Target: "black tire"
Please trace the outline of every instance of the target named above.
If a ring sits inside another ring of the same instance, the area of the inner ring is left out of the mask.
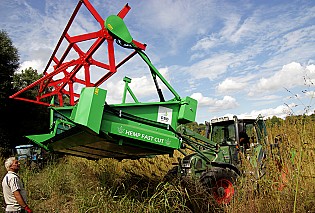
[[[170,169],[164,177],[163,180],[165,182],[170,182],[179,177],[178,172],[178,166],[174,166],[174,167]]]
[[[209,193],[213,195],[214,199],[216,200],[218,204],[226,204],[230,203],[235,193],[235,186],[238,175],[236,172],[228,168],[214,167],[212,169],[203,173],[200,178],[200,182],[202,186],[206,188]]]

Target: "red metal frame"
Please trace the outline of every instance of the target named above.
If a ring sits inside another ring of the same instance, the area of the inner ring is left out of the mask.
[[[74,91],[74,83],[78,83],[88,87],[98,87],[114,74],[116,73],[117,69],[125,63],[135,55],[136,51],[133,52],[121,61],[116,64],[114,50],[114,39],[105,28],[104,24],[104,20],[98,13],[88,0],[79,0],[79,1],[64,30],[51,56],[43,73],[43,77],[16,93],[9,97],[12,98],[25,101],[49,106],[51,104],[44,101],[43,99],[55,96],[57,96],[59,101],[59,105],[63,107],[63,96],[67,95],[70,101],[70,105],[74,105],[79,97],[80,95]],[[73,22],[83,3],[84,7],[85,6],[99,24],[101,28],[97,31],[79,35],[71,36],[68,33],[69,29]],[[105,63],[96,60],[92,57],[95,52],[105,41],[107,41],[108,61],[109,62]],[[91,73],[90,66],[92,65],[101,68],[108,72],[102,76],[94,83],[91,82]],[[35,88],[33,87],[40,86],[35,100],[24,98],[21,94],[30,89]],[[85,53],[78,45],[79,42],[87,41],[94,39],[95,41]],[[64,41],[68,42],[68,46],[60,58],[56,56],[60,46]],[[127,3],[122,10],[118,14],[119,17],[123,19],[131,9]],[[78,58],[68,61],[64,61],[72,49],[78,54]],[[145,50],[146,45],[136,41],[133,41],[140,49]],[[77,73],[83,69],[84,71],[84,79],[78,78]],[[54,80],[53,77],[61,73],[65,76],[62,79]],[[48,72],[48,69],[53,61],[53,72]],[[71,67],[71,71],[66,70]]]

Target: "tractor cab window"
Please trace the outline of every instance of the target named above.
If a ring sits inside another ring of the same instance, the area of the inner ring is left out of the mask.
[[[245,125],[245,131],[248,136],[250,145],[251,146],[255,145],[258,142],[256,130],[254,124],[252,123],[248,123],[246,124]]]
[[[235,134],[235,128],[234,123],[225,123],[227,124],[223,124],[212,126],[211,137],[212,141],[219,144],[236,145]]]

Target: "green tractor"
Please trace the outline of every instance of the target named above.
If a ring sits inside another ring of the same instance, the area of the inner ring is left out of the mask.
[[[249,116],[240,117],[235,116],[231,117],[225,117],[212,119],[210,123],[206,121],[206,138],[182,126],[180,131],[185,142],[190,147],[183,147],[195,151],[190,154],[183,153],[186,156],[179,160],[178,166],[175,166],[167,175],[173,175],[178,173],[180,177],[187,177],[198,178],[202,185],[208,187],[218,203],[229,203],[234,195],[235,190],[234,186],[239,175],[250,175],[252,179],[256,180],[262,177],[265,173],[264,162],[266,155],[264,148],[268,141],[267,133],[265,123],[261,115],[256,118]],[[243,163],[246,159],[250,163],[250,168],[243,169]]]

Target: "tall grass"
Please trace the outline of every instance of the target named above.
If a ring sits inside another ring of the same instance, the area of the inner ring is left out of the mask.
[[[62,213],[87,212],[200,212],[315,212],[315,147],[314,143],[315,135],[315,126],[313,117],[309,116],[291,117],[268,128],[270,140],[279,135],[282,139],[279,149],[271,149],[267,145],[268,157],[266,161],[267,168],[265,176],[259,180],[254,180],[250,175],[239,178],[235,198],[229,205],[219,206],[214,202],[212,197],[193,180],[175,180],[169,183],[162,182],[163,177],[172,166],[171,164],[177,161],[178,153],[172,159],[168,156],[159,156],[148,159],[118,161],[113,159],[104,159],[97,161],[68,156],[52,160],[41,170],[35,170],[22,168],[20,172],[29,195],[29,205],[37,212],[58,212]],[[6,172],[3,165],[0,170],[2,177]],[[280,152],[280,157],[274,154]]]
[[[267,168],[267,173],[263,178],[255,182],[248,179],[251,177],[243,177],[240,181],[238,195],[232,204],[227,208],[227,212],[242,212],[246,211],[253,212],[315,212],[315,167],[314,169],[315,157],[314,153],[315,149],[314,141],[315,131],[315,124],[312,116],[303,116],[299,117],[290,117],[283,121],[278,125],[270,126],[269,131],[270,141],[277,136],[281,136],[280,148],[271,150],[270,147],[266,147],[269,155],[266,162]]]

